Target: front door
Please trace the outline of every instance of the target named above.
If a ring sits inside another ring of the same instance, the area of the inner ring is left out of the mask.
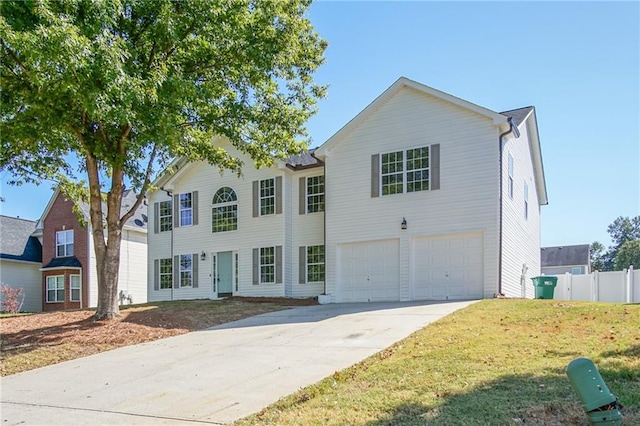
[[[226,252],[217,252],[217,275],[218,293],[218,297],[232,296],[233,268],[233,256],[231,250]]]

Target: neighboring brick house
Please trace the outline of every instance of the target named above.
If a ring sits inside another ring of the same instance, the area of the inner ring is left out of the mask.
[[[42,311],[51,311],[95,307],[97,303],[97,280],[96,259],[89,220],[89,206],[83,202],[78,205],[84,224],[79,220],[72,201],[65,198],[60,191],[56,191],[52,197],[36,227],[34,235],[38,237],[42,244]],[[146,281],[146,268],[140,267],[146,263],[146,250],[147,206],[144,202],[124,227],[122,235],[119,286],[122,301],[142,303],[147,302]],[[127,191],[123,199],[123,213],[133,205],[136,195],[131,191]]]

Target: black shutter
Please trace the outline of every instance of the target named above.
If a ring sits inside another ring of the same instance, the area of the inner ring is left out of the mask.
[[[375,154],[371,156],[371,197],[379,197],[380,185],[380,154]]]

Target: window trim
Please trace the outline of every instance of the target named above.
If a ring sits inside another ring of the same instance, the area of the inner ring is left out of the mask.
[[[164,290],[173,288],[173,262],[171,258],[159,258],[158,261],[158,271],[157,269],[158,277],[158,290]],[[169,287],[163,287],[163,277],[166,277],[168,274],[169,278]],[[163,271],[163,261],[165,261],[165,267],[166,269],[166,264],[168,261],[169,268],[169,272]]]
[[[434,177],[432,174],[434,167],[432,162],[435,143],[426,145],[415,146],[399,150],[380,152],[377,166],[379,175],[378,190],[381,197],[398,194],[406,194],[420,192],[431,191],[435,190],[433,186],[433,181]],[[408,168],[407,152],[415,150],[423,149],[428,148],[428,166],[425,168],[414,168],[410,170]],[[425,171],[429,172],[427,181],[428,189],[413,190],[409,191],[408,173],[418,171]],[[402,157],[402,168],[401,172],[383,173],[383,156],[390,154],[396,154],[400,153]],[[403,191],[391,193],[384,193],[384,177],[391,175],[401,175],[401,182],[400,182]]]
[[[178,262],[179,268],[178,272],[179,276],[179,288],[193,288],[194,278],[194,264],[193,259],[194,255],[189,253],[190,254],[183,254],[179,255]],[[189,257],[189,269],[183,268],[183,258]],[[189,278],[190,284],[183,284],[184,279],[186,276],[182,274],[188,274]]]
[[[65,275],[51,275],[46,277],[45,283],[46,289],[46,303],[64,303],[65,299]],[[51,279],[55,278],[55,288],[50,288],[49,284]],[[55,300],[51,300],[49,297],[49,291],[53,291],[55,295]],[[60,299],[58,296],[58,292],[62,291],[62,296]],[[60,280],[61,279],[62,286],[61,287],[58,285]]]
[[[524,217],[527,221],[529,214],[529,205],[528,198],[529,188],[527,182],[524,182],[524,195],[523,193],[524,199]]]
[[[260,217],[265,216],[276,215],[276,178],[274,177],[264,179],[258,179],[258,212]],[[265,196],[262,195],[262,183],[267,181],[271,181],[272,185],[271,187],[273,192],[271,195]],[[271,206],[272,211],[269,213],[263,213],[263,207],[269,207],[267,206],[263,206],[263,202],[269,199],[273,199]]]
[[[168,232],[172,231],[173,225],[173,209],[172,200],[165,200],[163,201],[159,201],[158,208],[158,218],[157,216],[158,224],[158,228],[159,232]],[[168,207],[168,214],[163,214],[163,203]]]
[[[514,159],[511,153],[507,151],[508,157],[508,193],[510,198],[513,199],[514,195]]]
[[[324,282],[326,278],[326,250],[324,245],[315,245],[311,246],[306,246],[305,273],[305,283],[315,283]],[[309,278],[310,274],[309,270],[311,266],[322,266],[322,279],[318,280],[312,280]],[[313,262],[313,263],[309,261],[311,254],[309,251],[319,247],[322,247],[322,262]]]
[[[178,218],[180,225],[180,227],[184,227],[193,226],[194,222],[193,209],[193,192],[182,193],[178,194]],[[186,211],[190,212],[190,219],[189,223],[183,223],[183,212],[188,212]],[[183,203],[182,196],[189,196],[189,202],[190,206],[183,208]]]
[[[212,198],[211,211],[211,233],[238,231],[238,210],[239,204],[237,194],[235,190],[227,185],[218,189]],[[214,227],[214,210],[219,209],[225,209],[223,215],[229,213],[228,207],[232,207],[230,211],[234,220],[234,225],[233,229],[219,229]],[[216,202],[216,197],[222,198],[222,195],[218,196],[220,192],[227,189],[231,191],[226,193],[231,195],[231,200]]]
[[[69,286],[70,290],[69,295],[69,301],[72,302],[79,302],[81,301],[82,293],[82,288],[81,275],[79,274],[71,274],[69,277]],[[74,288],[73,282],[74,277],[77,277],[78,283],[78,284],[77,288]],[[74,290],[77,290],[78,294],[78,298],[74,300],[73,296]]]
[[[73,229],[68,229],[64,230],[56,231],[55,236],[55,258],[64,257],[69,257],[74,256],[74,239],[75,237]],[[65,242],[61,245],[58,240],[58,236],[64,234],[65,236]],[[64,248],[64,254],[59,254],[59,248]],[[70,244],[67,240],[67,237],[70,233],[71,237],[71,240]],[[69,251],[69,246],[71,247]]]
[[[276,267],[277,263],[276,254],[276,246],[270,246],[266,247],[259,247],[258,266],[258,284],[276,284]],[[263,268],[272,268],[273,281],[263,281]],[[263,258],[268,255],[263,254],[263,250],[271,250],[272,252],[273,263],[263,263]]]
[[[307,214],[320,213],[324,213],[325,199],[325,190],[324,175],[318,175],[314,176],[307,176],[305,179],[306,183],[305,204],[305,210]],[[315,204],[310,202],[310,197],[317,197],[321,198],[321,202]],[[311,193],[308,191],[316,187],[321,187],[322,191],[323,192]],[[312,185],[311,182],[312,179],[320,179],[323,181],[316,185]],[[310,211],[310,206],[314,205],[319,205],[318,209],[314,211]]]

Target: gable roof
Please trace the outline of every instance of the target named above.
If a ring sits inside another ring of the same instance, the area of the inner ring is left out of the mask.
[[[134,214],[128,219],[123,228],[129,230],[136,230],[140,232],[146,232],[148,220],[148,206],[145,199]],[[135,203],[138,195],[132,190],[124,190],[121,208],[120,217],[126,213]],[[61,193],[59,189],[56,189],[53,194],[36,226],[37,230],[41,230],[44,226],[43,221],[51,209],[55,200]],[[90,205],[83,201],[79,201],[78,206],[88,224],[90,221]],[[103,212],[106,212],[107,206],[106,202],[102,203]]]
[[[498,126],[502,132],[509,128],[508,117],[512,118],[517,126],[521,126],[524,122],[528,122],[529,138],[537,192],[539,202],[542,206],[548,204],[545,178],[535,111],[535,107],[529,106],[506,111],[499,113],[438,90],[409,79],[405,77],[401,77],[395,82],[363,110],[340,129],[316,150],[315,155],[324,160],[333,146],[339,143],[349,134],[369,118],[372,113],[377,110],[403,88],[408,87],[423,93],[466,109],[491,119],[494,125]]]
[[[364,122],[372,113],[378,109],[401,90],[403,88],[407,87],[474,112],[491,119],[495,125],[505,125],[505,130],[508,129],[507,117],[494,111],[480,106],[404,77],[401,77],[395,82],[358,114],[340,129],[317,149],[317,155],[322,159],[333,146],[341,141],[352,131]]]
[[[541,267],[563,266],[586,265],[590,264],[590,246],[586,244],[584,245],[575,245],[565,246],[545,247],[541,248]]]
[[[36,226],[37,221],[34,221],[0,215],[0,258],[5,259],[35,262],[42,262],[42,247],[38,239],[32,236]]]

